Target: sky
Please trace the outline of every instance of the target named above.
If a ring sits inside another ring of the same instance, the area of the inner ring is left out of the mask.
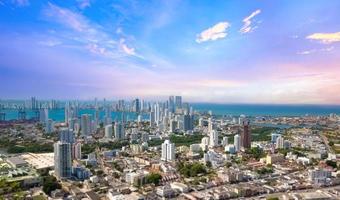
[[[340,104],[340,0],[253,0],[249,1],[229,0],[150,0],[146,1],[142,0],[52,0],[48,1],[36,0],[0,0],[0,99],[27,99],[32,96],[42,99],[93,99],[94,97],[111,99],[140,97],[146,99],[161,99],[171,95],[182,95],[185,100],[192,102],[297,104]]]

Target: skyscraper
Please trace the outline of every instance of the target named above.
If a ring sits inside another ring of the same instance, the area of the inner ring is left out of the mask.
[[[284,139],[281,135],[277,137],[275,143],[276,143],[276,147],[275,145],[276,149],[283,149],[284,147]]]
[[[176,120],[172,119],[170,121],[170,127],[169,125],[170,131],[171,132],[173,132],[171,133],[175,132],[178,126],[178,122]]]
[[[180,96],[176,96],[175,99],[175,103],[176,109],[181,108],[182,108],[182,97]]]
[[[79,142],[75,143],[72,145],[72,151],[73,159],[81,159],[82,157],[81,147],[81,143]]]
[[[35,97],[31,97],[31,105],[30,106],[32,110],[34,110],[38,108],[38,102]]]
[[[106,125],[105,128],[105,137],[111,139],[112,137],[113,129],[111,123],[110,125]]]
[[[53,132],[54,127],[54,123],[52,119],[48,119],[45,125],[45,132],[48,134]]]
[[[193,130],[194,124],[194,119],[193,115],[187,114],[186,113],[183,117],[184,125],[184,131]]]
[[[54,163],[55,173],[56,177],[61,178],[67,178],[71,176],[72,166],[71,151],[71,147],[70,143],[67,143],[59,141],[58,142],[54,144]]]
[[[209,144],[210,147],[214,147],[218,146],[218,131],[214,130],[213,130],[210,132],[209,141],[210,139]]]
[[[125,133],[124,124],[119,122],[117,122],[114,124],[114,128],[115,138],[119,140],[125,139]]]
[[[90,135],[91,131],[91,115],[87,114],[83,114],[82,116],[81,114],[81,134],[82,136],[86,136]]]
[[[240,151],[241,145],[241,139],[239,135],[235,135],[234,138],[234,142],[235,150],[236,152]]]
[[[250,124],[249,120],[243,120],[242,124],[243,126],[243,130],[241,134],[241,145],[243,149],[249,149],[251,146],[251,137],[250,128]]]
[[[138,98],[136,98],[134,102],[134,111],[138,113],[140,113],[140,102]]]
[[[155,112],[153,111],[151,111],[149,115],[150,121],[150,126],[153,127],[155,123]]]
[[[175,144],[171,143],[169,140],[165,140],[163,144],[162,145],[162,149],[161,160],[166,161],[171,161],[175,160]]]
[[[174,113],[175,111],[175,103],[174,96],[169,96],[169,102],[168,107],[170,112]]]
[[[39,120],[40,122],[45,124],[47,122],[49,115],[48,109],[46,108],[44,109],[40,109],[39,114]]]
[[[67,128],[64,128],[60,130],[59,133],[59,141],[72,144],[73,143],[75,142],[75,137],[73,131],[71,131],[71,130]]]

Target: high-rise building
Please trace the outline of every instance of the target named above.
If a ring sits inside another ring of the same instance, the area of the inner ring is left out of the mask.
[[[281,134],[277,133],[272,133],[271,136],[271,141],[272,143],[276,143],[277,138],[281,136]]]
[[[176,120],[172,119],[170,121],[170,127],[169,125],[170,131],[171,132],[173,132],[171,133],[175,132],[178,126],[178,122]]]
[[[138,98],[136,98],[134,102],[134,111],[138,113],[140,113],[141,109],[140,108],[140,102]]]
[[[241,145],[241,139],[239,135],[235,135],[234,138],[234,142],[235,150],[236,152],[240,151]]]
[[[184,131],[193,130],[194,126],[194,116],[189,114],[185,114],[183,118],[184,124]]]
[[[45,132],[48,134],[52,133],[54,130],[54,123],[52,119],[48,119],[45,125]]]
[[[155,112],[153,111],[151,111],[149,115],[150,122],[150,126],[154,126],[155,122]]]
[[[87,114],[82,114],[81,117],[81,134],[82,136],[86,136],[90,135],[91,131],[91,115]]]
[[[115,138],[119,140],[125,139],[125,133],[124,124],[119,122],[117,122],[114,124],[114,128]]]
[[[250,128],[250,124],[249,120],[244,120],[242,124],[243,126],[243,131],[241,133],[241,145],[243,149],[249,149],[251,146],[251,137]]]
[[[75,137],[73,131],[67,128],[64,128],[60,130],[59,133],[59,141],[72,144],[73,143],[75,142]]]
[[[72,145],[72,151],[73,159],[81,159],[82,157],[81,147],[81,143],[79,142],[75,143]]]
[[[31,105],[30,106],[32,110],[38,109],[38,102],[35,97],[31,97]]]
[[[210,133],[209,139],[210,138],[209,142],[209,146],[211,147],[215,147],[218,146],[218,131],[214,130],[213,129]]]
[[[156,103],[154,107],[155,117],[155,121],[157,125],[159,124],[160,120],[160,107],[159,103]]]
[[[71,177],[72,169],[71,149],[71,145],[72,144],[59,141],[58,142],[54,144],[54,168],[56,177],[61,178],[67,178]]]
[[[228,144],[228,137],[223,137],[222,142],[222,146],[227,146]]]
[[[180,96],[176,96],[175,99],[175,103],[176,109],[180,108],[178,109],[182,108],[182,97]]]
[[[276,149],[283,149],[284,147],[284,139],[281,135],[277,137],[275,143],[276,143],[275,146],[276,144]]]
[[[111,123],[110,125],[106,125],[105,128],[105,137],[111,139],[112,138],[113,130]]]
[[[211,130],[214,130],[214,124],[212,118],[209,118],[208,121],[208,131],[209,133],[213,131]]]
[[[161,160],[166,161],[171,161],[175,160],[175,144],[171,143],[169,140],[165,140],[163,144],[162,145],[162,149]]]
[[[168,107],[170,112],[174,113],[175,111],[175,101],[174,96],[169,96],[169,102]]]
[[[46,108],[44,109],[40,109],[39,114],[39,121],[44,124],[47,122],[49,116],[48,109]]]

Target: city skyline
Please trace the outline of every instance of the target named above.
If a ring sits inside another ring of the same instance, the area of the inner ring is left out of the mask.
[[[340,24],[336,22],[340,16],[339,9],[340,1],[297,1],[273,2],[253,1],[247,4],[236,1],[128,1],[106,1],[80,0],[67,2],[20,0],[6,1],[0,0],[0,59],[1,99],[27,99],[31,96],[35,96],[39,99],[73,99],[88,100],[95,97],[110,99],[130,99],[137,97],[144,99],[166,99],[170,95],[180,95],[190,102],[273,104],[339,104],[340,100],[340,68],[339,64]]]

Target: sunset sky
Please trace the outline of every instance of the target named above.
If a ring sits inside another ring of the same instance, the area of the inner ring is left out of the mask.
[[[42,99],[93,99],[94,97],[112,99],[137,97],[149,99],[161,99],[171,95],[182,95],[184,99],[193,102],[242,103],[316,104],[340,104],[340,0],[253,0],[249,1],[231,0],[170,0],[164,1],[122,0],[118,1],[96,0],[41,1],[37,0],[0,0],[0,99],[26,99],[32,96]]]

